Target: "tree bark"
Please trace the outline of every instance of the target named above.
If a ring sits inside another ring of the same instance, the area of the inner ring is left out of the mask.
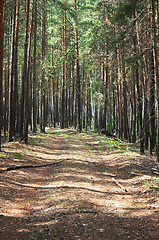
[[[66,98],[66,81],[67,77],[66,72],[66,10],[63,10],[62,19],[62,76],[61,93],[61,128],[64,129],[66,124],[66,105],[67,107]]]
[[[10,60],[10,66],[9,83],[9,109],[8,126],[8,141],[11,142],[13,141],[13,137],[15,133],[15,121],[14,115],[13,113],[15,109],[14,108],[14,73],[15,56],[15,33],[16,15],[16,0],[12,0],[12,25],[11,42]]]
[[[22,82],[21,99],[21,105],[20,118],[19,135],[21,141],[24,137],[24,128],[25,110],[26,105],[25,100],[25,96],[26,80],[28,76],[27,75],[27,62],[28,44],[28,39],[29,21],[29,14],[30,0],[26,0],[25,20],[25,26],[24,43],[24,60],[23,65],[22,78]]]
[[[42,31],[41,36],[41,65],[40,82],[40,132],[45,132],[45,98],[44,81],[45,81],[44,74],[44,68],[43,64],[45,53],[45,0],[42,0],[42,11],[41,28]]]
[[[158,133],[157,140],[157,144],[156,149],[158,162],[159,160],[159,78],[158,63],[158,59],[156,46],[157,44],[156,33],[156,29],[155,14],[156,16],[155,9],[155,0],[151,0],[152,12],[152,19],[153,35],[153,53],[154,59],[155,73],[157,89],[157,93],[158,109],[158,116],[157,123]]]
[[[145,69],[141,69],[140,76],[140,80],[139,77],[139,66],[137,62],[136,61],[136,66],[135,64],[136,70],[136,84],[137,88],[138,102],[138,123],[139,127],[140,143],[140,152],[143,153],[144,153],[144,137],[143,120],[143,116],[142,118],[143,112],[143,97],[142,93],[143,89],[143,84],[145,76]],[[139,31],[139,27],[138,22],[139,21],[135,20],[136,28],[136,36],[138,44],[138,50],[139,54],[143,57],[141,45],[140,40]],[[134,15],[134,19],[137,19],[137,10],[135,9]],[[134,46],[136,46],[136,40],[134,43]]]
[[[77,22],[76,20],[75,35],[75,50],[76,54],[75,65],[76,66],[75,69],[76,73],[75,73],[77,85],[76,93],[77,101],[77,116],[78,116],[77,118],[78,122],[76,123],[78,123],[77,127],[80,133],[82,131],[81,114],[81,95],[80,78],[80,71],[79,60],[79,56],[78,39],[78,35]],[[75,5],[76,17],[77,15],[77,2],[78,1],[74,0]]]
[[[123,119],[122,104],[122,89],[121,76],[120,63],[121,59],[120,46],[120,42],[117,47],[117,53],[118,69],[118,97],[119,101],[118,112],[118,125],[119,137],[122,138],[123,136]]]
[[[2,114],[3,110],[2,106],[3,102],[3,96],[2,98],[3,94],[2,87],[3,83],[2,85],[3,77],[3,50],[4,34],[4,5],[5,1],[4,0],[0,0],[0,152],[1,150],[1,139],[2,123],[3,119]]]
[[[31,63],[32,59],[31,54],[32,43],[33,27],[33,9],[32,12],[31,20],[30,33],[28,46],[28,50],[27,65],[27,75],[26,79],[25,96],[25,111],[24,128],[24,138],[26,145],[28,142],[28,129],[30,118],[30,114],[31,98]]]
[[[124,40],[123,39],[122,46],[122,68],[123,84],[123,99],[124,97],[123,109],[124,113],[123,114],[123,124],[124,138],[127,139],[128,139],[129,134],[128,123],[128,118],[127,114],[128,110],[127,103],[127,90],[126,92],[127,88],[126,75],[125,67],[124,58],[124,48],[125,48],[124,44]]]
[[[32,83],[33,87],[33,92],[32,109],[32,131],[35,132],[37,131],[37,112],[36,108],[37,108],[36,98],[37,94],[36,90],[37,86],[36,65],[36,60],[37,56],[36,58],[37,52],[36,54],[37,45],[36,40],[37,42],[37,0],[34,0],[33,5],[34,13],[33,30],[33,85]]]
[[[15,134],[18,133],[19,125],[19,115],[18,106],[19,102],[18,97],[18,53],[19,37],[19,11],[20,7],[19,4],[19,0],[17,0],[16,5],[16,17],[15,34],[15,45],[14,62],[14,70],[13,74],[14,78],[14,110],[15,108],[14,113],[14,121],[15,123],[14,122],[15,128]]]

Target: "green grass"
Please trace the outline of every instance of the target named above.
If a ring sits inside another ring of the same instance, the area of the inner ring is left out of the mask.
[[[33,135],[35,136],[31,135],[31,137],[29,139],[29,144],[37,144],[41,143],[41,144],[45,143],[49,143],[50,141],[50,137],[49,136],[45,134],[46,135]]]
[[[5,158],[6,158],[7,155],[4,153],[0,153],[0,157]]]
[[[106,137],[97,133],[89,132],[84,132],[80,133],[77,131],[71,131],[71,130],[66,132],[58,131],[51,132],[51,130],[50,129],[49,134],[54,134],[63,136],[66,139],[70,139],[78,141],[82,141],[85,143],[81,145],[87,146],[88,151],[100,150],[101,151],[108,151],[111,153],[115,152],[121,155],[138,155],[139,153],[139,148],[137,148],[135,144],[131,144],[125,143],[119,139],[118,138],[114,140],[114,139]],[[92,143],[93,141],[93,145]]]
[[[24,198],[28,201],[34,201],[38,200],[34,197],[33,197]]]
[[[12,156],[17,159],[21,159],[23,155],[22,154],[18,152],[13,152],[15,153],[11,153]]]
[[[57,135],[61,135],[66,138],[73,138],[75,135],[75,137],[80,133],[76,131],[71,132],[73,131],[68,132],[70,131],[66,132],[56,131],[51,134],[55,135],[53,134]]]
[[[89,151],[91,151],[95,150],[94,147],[91,147],[87,148]]]
[[[144,186],[148,186],[154,188],[159,188],[159,180],[155,179],[155,180],[144,181],[143,184]]]
[[[91,132],[85,132],[79,133],[78,131],[74,130],[62,131],[58,130],[54,130],[50,128],[46,129],[46,134],[41,133],[37,134],[31,134],[30,143],[31,144],[38,144],[49,143],[50,139],[54,138],[54,135],[58,135],[63,137],[65,139],[71,140],[71,138],[74,142],[73,144],[77,142],[78,146],[80,143],[81,147],[87,147],[87,150],[93,152],[94,150],[97,151],[97,150],[102,151],[108,151],[113,154],[126,156],[129,155],[139,155],[139,148],[134,144],[129,144],[124,142],[117,138],[116,139],[110,138],[107,137],[103,135],[98,135],[100,134],[89,131]]]
[[[138,152],[129,151],[122,149],[117,152],[115,154],[116,157],[123,156],[139,156],[140,153]]]

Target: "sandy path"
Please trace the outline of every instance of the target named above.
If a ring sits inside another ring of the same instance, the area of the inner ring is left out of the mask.
[[[21,162],[15,159],[8,160],[8,164],[28,164],[32,163],[37,164],[44,164],[64,160],[60,164],[47,167],[24,169],[1,173],[0,190],[0,239],[6,240],[19,239],[27,240],[54,239],[88,239],[92,240],[101,239],[119,239],[123,240],[132,239],[142,239],[157,240],[159,235],[159,202],[158,195],[148,186],[143,185],[143,181],[157,180],[158,178],[146,173],[138,173],[134,174],[131,156],[122,157],[95,149],[96,150],[90,150],[94,145],[94,138],[89,142],[89,146],[79,136],[67,139],[60,134],[51,134],[47,135],[43,135],[43,140],[32,144],[28,146],[20,146],[20,151],[25,153],[25,157]],[[12,144],[5,147],[3,152],[7,153],[17,149],[18,144]],[[140,156],[133,161],[133,164],[138,162],[138,160],[145,157]]]

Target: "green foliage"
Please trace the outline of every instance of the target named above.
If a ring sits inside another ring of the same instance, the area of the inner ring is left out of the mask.
[[[131,18],[133,14],[135,7],[136,3],[135,5],[136,1],[132,1],[128,0],[126,1],[122,2],[124,3],[119,4],[119,6],[116,10],[115,15],[115,21],[119,22],[120,23],[125,24],[125,23],[127,20],[127,18]]]
[[[93,101],[94,99],[96,105],[97,107],[99,103],[101,107],[104,106],[104,97],[102,93],[96,92],[95,92],[93,96]]]
[[[118,149],[120,149],[121,151],[122,147],[120,145],[120,140],[119,139],[117,140],[111,140],[111,138],[108,142],[108,149],[112,151]]]

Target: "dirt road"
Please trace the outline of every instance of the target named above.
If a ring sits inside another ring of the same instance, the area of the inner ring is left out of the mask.
[[[72,130],[49,130],[47,134],[32,135],[31,133],[28,146],[17,142],[3,144],[3,151],[0,155],[1,164],[0,183],[0,239],[7,240],[17,239],[18,240],[53,240],[57,239],[80,240],[88,239],[93,240],[130,240],[155,240],[159,239],[159,177],[158,172],[159,166],[153,159],[130,150],[126,144],[113,140],[105,140],[103,136],[98,136],[92,133],[84,133],[80,134]],[[6,167],[14,165],[19,166],[33,165],[33,168],[22,168],[9,171],[3,171]],[[49,165],[47,166],[35,167],[38,165]]]

